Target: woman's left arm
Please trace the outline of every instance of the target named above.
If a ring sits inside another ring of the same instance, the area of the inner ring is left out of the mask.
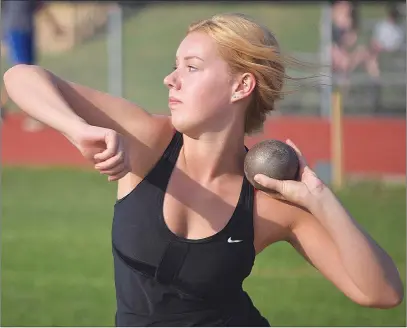
[[[298,216],[293,222],[288,240],[307,260],[324,274],[347,295],[360,304],[371,307],[386,308],[397,306],[403,300],[403,286],[397,269],[391,258],[357,223],[345,209],[329,188],[323,184],[313,171],[308,167],[302,155],[292,142],[287,141],[295,149],[300,158],[301,168],[301,181],[279,181],[263,176],[258,176],[256,180],[269,189],[277,191],[286,200],[307,209],[309,211],[297,211]]]

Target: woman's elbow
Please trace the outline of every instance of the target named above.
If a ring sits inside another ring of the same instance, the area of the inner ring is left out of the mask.
[[[26,73],[27,67],[30,65],[22,64],[18,64],[16,65],[15,65],[6,70],[3,75],[3,81],[6,87],[10,85],[10,83],[13,83],[17,78],[17,80]]]
[[[22,64],[17,64],[7,69],[3,75],[3,79],[4,81],[15,78],[16,77],[21,78],[19,77],[24,76],[29,72],[38,72],[39,70],[43,70],[42,68],[36,65]]]
[[[386,297],[382,298],[384,299],[382,303],[382,308],[392,308],[396,307],[402,303],[404,299],[404,292],[403,288],[400,288],[400,290],[394,291],[387,293]]]
[[[404,293],[403,289],[399,289],[401,290],[392,290],[388,292],[386,292],[382,294],[376,298],[365,298],[362,300],[354,300],[356,303],[362,306],[371,308],[384,309],[389,309],[394,308],[398,306],[403,302],[404,298]]]

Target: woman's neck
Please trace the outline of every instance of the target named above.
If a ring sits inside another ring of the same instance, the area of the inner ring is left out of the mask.
[[[244,132],[239,133],[233,132],[223,132],[221,133],[208,133],[202,134],[196,139],[184,135],[184,144],[181,153],[182,165],[188,175],[195,180],[202,183],[210,182],[224,175],[238,175],[243,174],[244,159],[246,152],[244,145]]]

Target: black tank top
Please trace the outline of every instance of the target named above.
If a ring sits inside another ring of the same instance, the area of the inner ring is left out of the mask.
[[[253,211],[254,189],[244,177],[238,203],[232,216],[224,229],[214,235],[207,238],[196,240],[185,239],[174,234],[166,225],[163,215],[163,201],[167,186],[183,143],[182,133],[176,132],[161,158],[145,178],[126,196],[115,203],[112,231],[112,241],[117,305],[116,326],[269,326],[267,320],[261,316],[246,293],[242,289],[243,280],[250,274],[255,258],[253,222]]]

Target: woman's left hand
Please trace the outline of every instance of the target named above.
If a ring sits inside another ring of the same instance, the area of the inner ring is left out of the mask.
[[[310,198],[319,194],[325,187],[323,183],[311,169],[307,164],[305,159],[301,152],[292,141],[288,140],[285,142],[292,147],[296,152],[299,159],[300,166],[299,177],[299,181],[289,180],[277,180],[258,173],[254,178],[255,181],[270,190],[278,193],[283,199],[301,206],[308,208],[309,204]],[[272,192],[269,194],[273,195]]]

